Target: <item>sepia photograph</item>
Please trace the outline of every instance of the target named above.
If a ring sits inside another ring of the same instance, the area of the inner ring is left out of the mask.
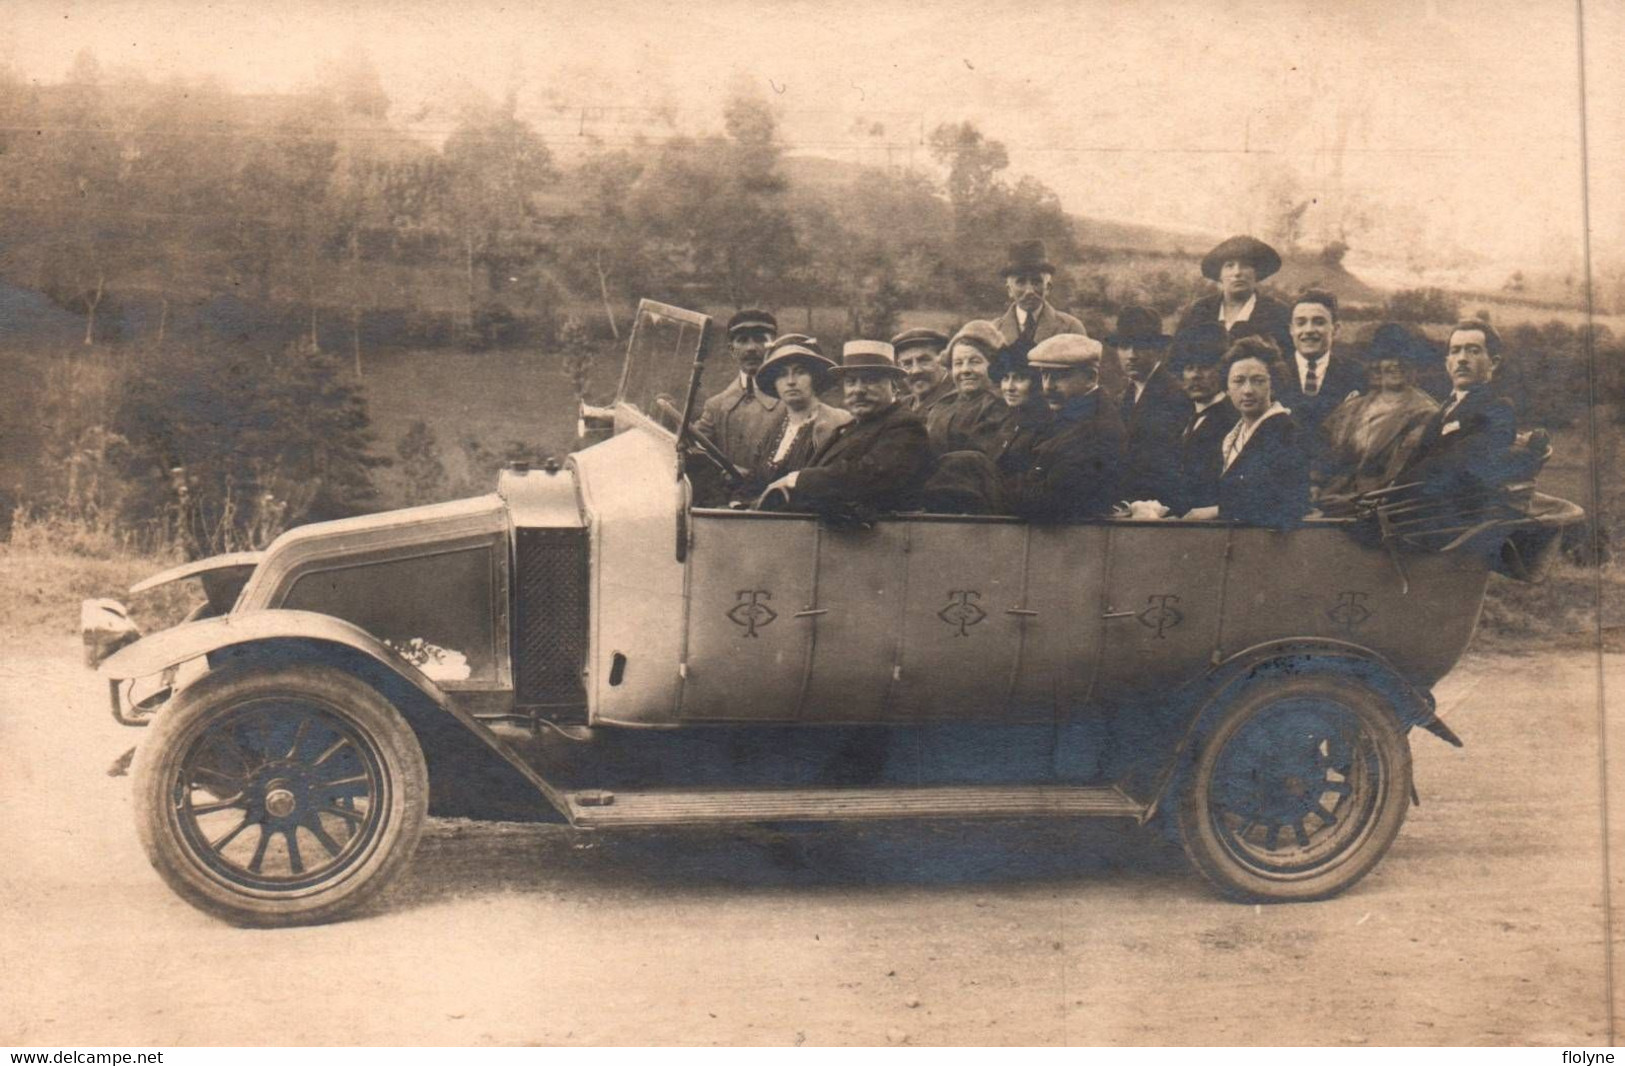
[[[660,2],[10,0],[0,11],[0,1044],[16,1047],[1610,1047],[1620,1038],[1625,749],[1625,270],[1625,3],[1620,0],[1146,0],[987,4]]]

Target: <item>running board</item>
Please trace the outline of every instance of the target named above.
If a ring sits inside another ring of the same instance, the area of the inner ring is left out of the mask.
[[[1143,821],[1149,809],[1115,787],[1019,786],[941,786],[925,787],[637,791],[615,792],[592,790],[567,793],[569,820],[577,827],[692,825],[781,821],[835,821],[919,818],[1119,817]]]

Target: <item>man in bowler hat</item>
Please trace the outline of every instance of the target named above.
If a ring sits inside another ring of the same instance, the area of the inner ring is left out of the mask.
[[[1280,270],[1282,263],[1279,254],[1269,245],[1251,236],[1238,235],[1221,242],[1202,259],[1201,268],[1202,275],[1217,284],[1219,292],[1197,299],[1181,316],[1176,331],[1203,320],[1220,322],[1232,343],[1248,332],[1237,328],[1246,322],[1251,332],[1272,339],[1282,353],[1291,352],[1288,308],[1259,291],[1259,284]]]
[[[1024,357],[1038,343],[1058,334],[1088,334],[1080,320],[1055,308],[1048,300],[1056,268],[1049,260],[1045,243],[1037,238],[1018,242],[1010,246],[1002,272],[1011,304],[996,323],[1005,347],[1014,351],[1016,358]]]
[[[1115,330],[1105,340],[1116,351],[1129,379],[1118,404],[1126,435],[1126,467],[1122,490],[1125,500],[1157,500],[1171,505],[1171,497],[1178,493],[1180,437],[1192,412],[1192,404],[1183,387],[1163,364],[1171,338],[1162,331],[1161,317],[1153,308],[1129,305],[1118,314]]]
[[[756,388],[755,377],[777,332],[777,321],[770,312],[748,308],[732,316],[727,327],[730,350],[737,363],[737,372],[726,388],[706,400],[694,428],[715,443],[728,459],[742,469],[748,468],[758,454],[767,435],[777,427],[779,401]]]

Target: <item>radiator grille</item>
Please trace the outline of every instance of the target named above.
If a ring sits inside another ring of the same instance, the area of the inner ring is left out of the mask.
[[[516,702],[523,705],[568,704],[586,705],[583,678],[587,646],[588,614],[587,550],[584,529],[516,529],[514,640]]]

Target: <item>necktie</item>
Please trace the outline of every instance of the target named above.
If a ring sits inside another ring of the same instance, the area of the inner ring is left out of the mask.
[[[1022,326],[1019,339],[1026,342],[1031,342],[1035,340],[1037,314],[1033,311],[1026,314],[1026,319]]]
[[[746,398],[750,398],[754,396],[754,379],[747,375],[744,379],[743,391]]]
[[[1313,396],[1318,394],[1319,386],[1319,380],[1317,375],[1318,357],[1312,358],[1306,357],[1307,365],[1304,381],[1304,392],[1308,395]]]

